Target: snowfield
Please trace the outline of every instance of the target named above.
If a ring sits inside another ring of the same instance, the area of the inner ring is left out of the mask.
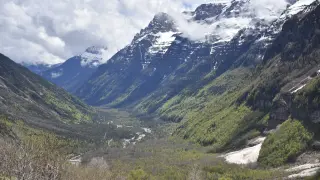
[[[261,148],[263,143],[266,138],[262,137],[254,141],[258,142],[258,144],[252,147],[245,148],[241,150],[228,153],[229,154],[223,155],[223,156],[228,163],[238,164],[242,164],[246,165],[248,164],[257,162]]]

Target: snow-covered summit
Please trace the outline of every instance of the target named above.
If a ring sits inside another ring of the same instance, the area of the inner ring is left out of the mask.
[[[137,40],[139,41],[148,36],[148,35],[152,35],[157,34],[162,32],[166,32],[171,31],[175,32],[177,31],[177,27],[175,22],[173,18],[168,14],[164,13],[157,13],[152,20],[146,28],[141,30],[140,33],[136,34],[136,35],[133,40],[133,42],[137,41]]]
[[[106,47],[92,46],[88,48],[87,48],[85,52],[78,56],[82,57],[81,58],[81,65],[84,66],[96,67],[99,66],[102,62],[103,58],[103,54],[107,49]]]
[[[317,1],[318,0],[299,0],[294,3],[294,4],[287,8],[281,16],[280,18],[289,18],[294,15],[299,13],[300,12],[305,10],[308,6]]]

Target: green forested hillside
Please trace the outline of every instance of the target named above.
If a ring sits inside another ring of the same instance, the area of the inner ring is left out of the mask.
[[[64,133],[70,130],[67,124],[76,124],[88,122],[92,122],[93,114],[94,110],[75,97],[71,95],[64,90],[50,83],[22,66],[17,64],[4,55],[0,54],[0,114],[8,116],[11,120],[23,120],[28,124],[32,126],[43,128]]]

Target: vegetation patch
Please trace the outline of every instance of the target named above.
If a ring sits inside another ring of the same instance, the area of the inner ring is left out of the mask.
[[[260,153],[258,161],[262,166],[266,166],[277,167],[285,164],[286,162],[294,160],[301,152],[306,149],[308,144],[312,139],[312,135],[303,125],[299,120],[289,119],[281,125],[280,129],[273,134],[269,135],[263,144]]]
[[[320,78],[316,78],[312,80],[306,85],[306,86],[295,95],[294,102],[299,109],[307,110],[308,109],[312,111],[315,110],[319,109],[320,105],[320,90],[319,92],[320,86]]]
[[[46,93],[45,98],[46,103],[47,103],[52,106],[53,109],[64,118],[63,121],[70,122],[74,123],[87,122],[92,120],[89,114],[85,114],[83,113],[74,105],[73,104],[66,101],[59,100],[53,93],[48,93],[50,92]],[[80,101],[76,102],[79,103]]]
[[[240,167],[238,165],[234,165],[221,163],[214,166],[209,166],[204,168],[204,178],[210,180],[239,180],[248,180],[248,179],[252,180],[273,179],[279,179],[283,177],[283,173],[279,171],[266,170],[252,169]]]

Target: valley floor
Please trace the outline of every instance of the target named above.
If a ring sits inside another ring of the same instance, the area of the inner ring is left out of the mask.
[[[211,179],[277,179],[290,178],[294,179],[302,177],[315,175],[320,166],[318,162],[311,163],[294,167],[285,167],[277,169],[265,169],[258,167],[255,163],[264,138],[260,137],[250,142],[250,146],[238,151],[221,154],[206,153],[211,149],[187,142],[183,140],[165,135],[170,133],[168,129],[169,125],[155,121],[146,121],[139,119],[124,111],[109,109],[99,109],[97,116],[97,123],[101,125],[109,125],[115,134],[111,135],[105,132],[101,131],[101,141],[87,141],[64,138],[44,131],[34,129],[25,125],[21,122],[13,123],[5,119],[1,119],[1,125],[9,131],[22,137],[19,146],[7,138],[1,141],[0,147],[1,155],[0,177],[23,179],[24,176],[30,176],[30,179],[66,179],[70,180],[75,179],[88,179],[92,180],[111,179],[127,179],[131,180],[150,179],[190,179],[194,180]],[[26,167],[29,164],[31,168]]]

